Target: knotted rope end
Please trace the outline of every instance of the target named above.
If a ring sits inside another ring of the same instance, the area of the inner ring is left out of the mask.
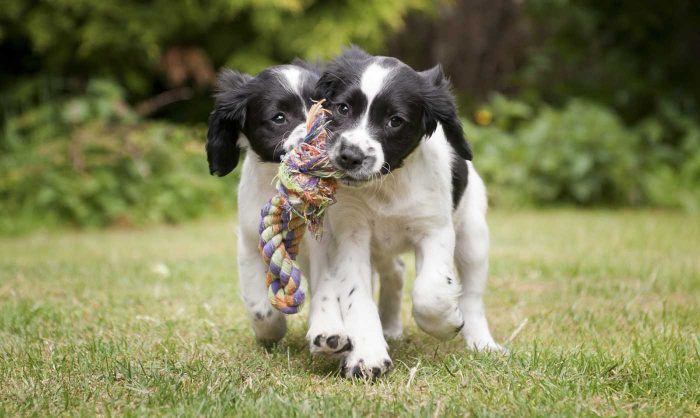
[[[326,209],[335,202],[335,193],[339,172],[332,166],[326,148],[327,133],[326,128],[328,111],[322,107],[323,99],[311,107],[306,125],[307,134],[302,142],[283,157],[279,167],[277,178],[277,194],[273,196],[261,211],[260,238],[259,246],[263,259],[268,266],[266,280],[270,293],[271,304],[283,313],[290,314],[298,312],[305,298],[301,285],[304,277],[296,261],[298,246],[307,227],[318,240],[322,235],[323,216]]]

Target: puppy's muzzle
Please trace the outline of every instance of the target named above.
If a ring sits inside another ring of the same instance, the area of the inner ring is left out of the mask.
[[[369,157],[364,154],[360,148],[354,145],[349,145],[343,142],[340,146],[340,149],[334,161],[337,166],[343,170],[351,172],[361,168]]]
[[[346,176],[359,180],[369,176],[371,169],[375,164],[376,160],[375,156],[368,153],[359,146],[349,142],[345,138],[341,137],[340,142],[335,148],[331,154],[332,163],[339,169],[345,172]]]

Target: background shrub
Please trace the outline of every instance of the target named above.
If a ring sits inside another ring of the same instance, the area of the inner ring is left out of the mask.
[[[665,115],[648,119],[634,127],[627,127],[611,108],[573,98],[561,110],[544,105],[534,109],[527,104],[496,95],[489,104],[476,113],[476,122],[465,121],[465,132],[475,146],[475,164],[490,187],[492,201],[497,204],[547,204],[564,203],[582,205],[653,205],[697,210],[700,206],[700,173],[698,169],[698,152],[692,152],[700,147],[700,127],[691,119],[680,115],[669,108]],[[678,138],[679,144],[668,145],[667,139],[673,127],[676,132],[669,137]]]
[[[177,222],[232,205],[231,197],[235,180],[215,181],[209,177],[203,146],[204,127],[189,128],[161,122],[146,122],[139,120],[123,100],[120,89],[113,84],[103,81],[94,81],[89,86],[87,95],[41,106],[8,120],[1,145],[0,166],[0,231],[17,232],[28,228],[38,221],[43,224],[70,224],[76,226],[136,225],[151,222]]]
[[[666,103],[656,117],[645,119],[637,128],[637,132],[642,138],[644,149],[640,151],[644,164],[644,169],[641,175],[643,179],[643,188],[650,204],[662,206],[683,208],[688,211],[700,211],[700,126],[696,120],[680,111],[672,104]]]
[[[202,2],[183,0],[154,1],[128,0],[107,0],[93,1],[59,0],[48,1],[4,0],[0,12],[0,56],[4,57],[0,71],[0,88],[5,99],[0,111],[12,112],[19,106],[30,106],[58,93],[81,93],[88,80],[98,77],[111,79],[124,88],[128,102],[143,104],[139,108],[143,113],[189,122],[204,122],[210,109],[209,91],[219,67],[229,67],[254,74],[270,65],[287,62],[296,56],[311,59],[328,58],[352,41],[378,51],[386,36],[402,27],[404,15],[411,10],[430,10],[434,5],[432,0],[364,0],[342,1],[302,0],[213,0]],[[161,97],[168,106],[151,106],[149,100],[165,91],[170,93]]]

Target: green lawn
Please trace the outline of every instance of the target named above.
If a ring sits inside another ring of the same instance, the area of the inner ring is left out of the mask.
[[[0,415],[94,414],[171,415],[313,416],[322,413],[332,416],[577,415],[700,415],[700,217],[664,212],[555,211],[493,212],[489,217],[492,230],[492,271],[487,298],[489,317],[496,339],[511,348],[508,356],[469,353],[458,339],[443,344],[420,332],[410,318],[410,303],[405,305],[406,338],[390,345],[395,370],[375,383],[339,379],[335,362],[309,356],[304,338],[306,313],[291,318],[290,332],[280,345],[267,352],[255,344],[236,290],[234,219],[133,231],[39,233],[19,238],[0,238]]]

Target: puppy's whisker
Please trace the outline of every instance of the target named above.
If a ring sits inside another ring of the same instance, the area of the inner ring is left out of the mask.
[[[378,177],[378,173],[372,173],[371,180],[373,184],[374,190],[374,194],[376,195],[380,193],[381,191],[381,181],[379,181]]]
[[[396,181],[395,180],[394,174],[389,163],[385,161],[382,167],[386,167],[386,171],[388,175],[387,177],[385,174],[384,178],[389,177],[391,177],[392,181]]]
[[[384,176],[380,173],[382,172],[378,172],[376,175],[378,180],[378,186],[379,192],[381,192],[384,184]]]
[[[273,149],[273,155],[276,155],[278,152],[280,148],[284,146],[285,139],[282,139],[282,141],[279,141],[275,146]]]

